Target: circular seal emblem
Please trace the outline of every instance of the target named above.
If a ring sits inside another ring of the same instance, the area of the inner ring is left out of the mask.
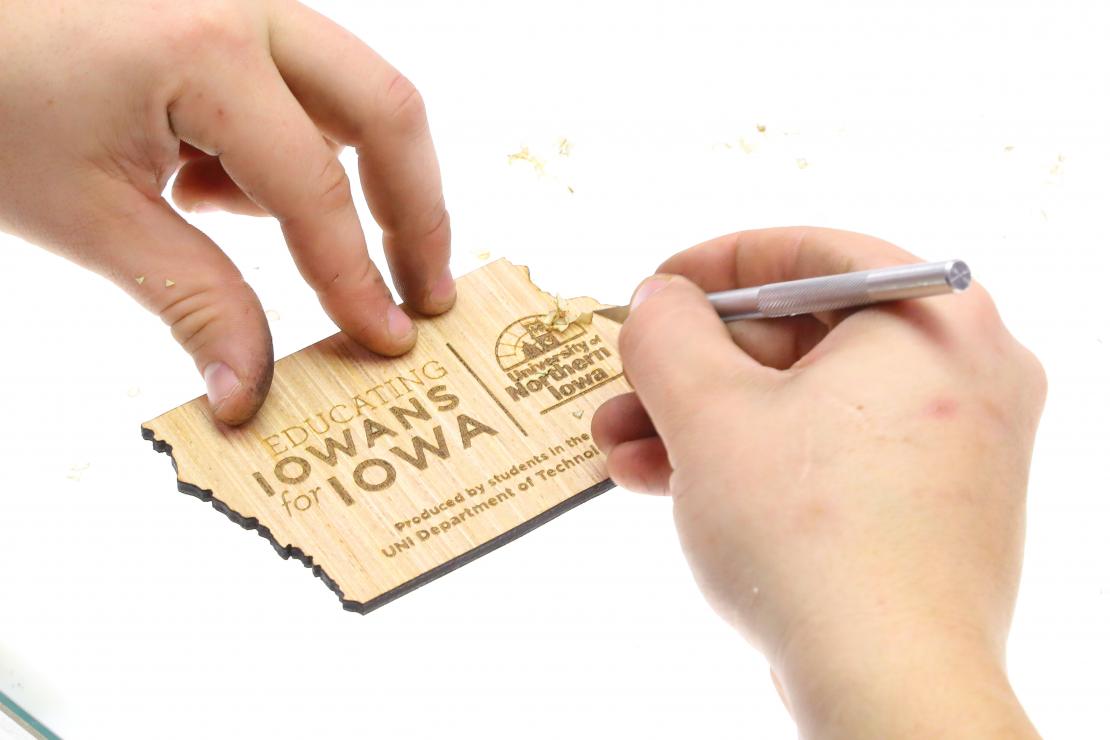
[[[533,315],[518,320],[508,326],[498,337],[495,347],[495,354],[501,368],[507,371],[543,356],[570,341],[582,336],[587,330],[576,324],[571,324],[563,331],[555,330],[544,323],[542,315]]]

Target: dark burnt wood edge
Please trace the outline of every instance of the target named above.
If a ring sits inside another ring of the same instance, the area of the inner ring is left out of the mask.
[[[278,543],[269,530],[254,517],[244,517],[214,496],[213,492],[178,478],[177,487],[179,491],[211,504],[213,508],[244,529],[256,531],[258,535],[267,541],[282,558],[298,560],[326,585],[339,599],[344,609],[364,615],[522,536],[566,512],[614,487],[614,483],[608,478],[565,500],[536,516],[476,547],[366,602],[360,602],[346,599],[338,584],[319,566],[314,564],[312,557],[293,545],[283,546]],[[176,474],[178,469],[171,444],[157,438],[153,430],[143,426],[142,437],[151,443],[155,451],[169,456]]]

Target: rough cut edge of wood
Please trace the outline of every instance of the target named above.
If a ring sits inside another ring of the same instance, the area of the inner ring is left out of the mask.
[[[258,535],[267,541],[282,558],[298,560],[326,585],[339,599],[344,609],[364,615],[516,539],[590,499],[615,487],[611,479],[605,479],[585,490],[566,499],[536,516],[458,556],[453,558],[366,602],[362,602],[346,599],[340,586],[301,549],[291,544],[284,546],[278,543],[269,530],[254,517],[244,517],[216,497],[212,491],[182,480],[178,477],[177,486],[179,491],[211,504],[213,508],[244,529],[256,531]],[[178,473],[178,464],[170,444],[157,438],[153,430],[142,426],[142,437],[151,443],[155,451],[169,456],[175,472]]]

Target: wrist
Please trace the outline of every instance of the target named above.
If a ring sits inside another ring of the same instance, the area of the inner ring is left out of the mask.
[[[1008,682],[1001,650],[993,641],[975,635],[934,628],[887,632],[856,624],[846,630],[854,634],[795,640],[776,669],[802,738],[1039,738]],[[845,644],[856,647],[852,652],[844,651]]]

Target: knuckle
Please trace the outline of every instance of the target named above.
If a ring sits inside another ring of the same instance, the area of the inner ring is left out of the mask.
[[[328,157],[317,177],[317,182],[319,195],[318,206],[326,215],[334,214],[353,206],[353,200],[349,178],[345,169],[340,161],[334,157]]]
[[[1047,397],[1048,389],[1048,378],[1047,373],[1043,365],[1033,352],[1023,346],[1019,345],[1021,357],[1022,374],[1022,381],[1031,397],[1038,408],[1042,408]]]
[[[379,300],[381,296],[389,296],[389,291],[384,279],[369,259],[363,259],[360,264],[338,269],[334,266],[330,266],[332,272],[316,276],[313,282],[318,293],[332,303],[345,303],[350,300],[365,301],[368,296],[372,300]],[[373,331],[375,326],[381,322],[381,317],[373,316],[369,318],[361,318],[359,324],[349,325],[352,330],[362,333]],[[365,317],[366,311],[358,311],[359,317]]]
[[[993,328],[1001,326],[1001,318],[994,302],[988,291],[979,284],[966,291],[962,297],[964,301],[965,308],[978,325],[984,328]]]
[[[635,316],[629,316],[618,335],[618,351],[623,363],[635,365],[639,355],[639,351],[644,341],[643,334],[640,330],[640,322],[635,320]]]
[[[218,1],[194,3],[184,6],[182,13],[167,23],[166,40],[170,49],[180,54],[191,56],[217,49],[224,53],[230,50],[243,50],[258,44],[258,38],[238,4]]]
[[[170,328],[174,338],[188,353],[194,354],[216,338],[216,331],[222,319],[236,310],[246,313],[251,311],[251,306],[244,299],[245,283],[241,279],[224,283],[202,284],[191,286],[176,285],[180,290],[158,307],[158,315]]]
[[[404,75],[397,73],[387,89],[385,95],[385,111],[389,121],[397,128],[407,132],[417,133],[425,131],[428,125],[426,105],[422,95],[413,83]]]

